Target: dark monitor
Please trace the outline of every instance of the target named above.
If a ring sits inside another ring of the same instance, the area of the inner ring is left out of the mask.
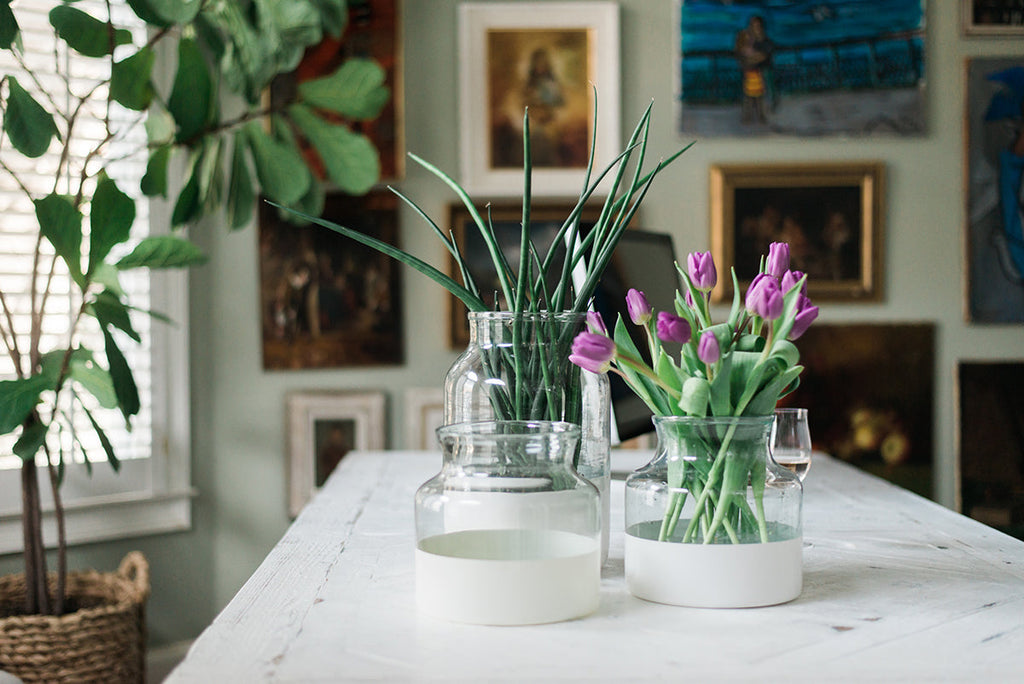
[[[625,230],[595,292],[594,307],[602,316],[610,332],[614,331],[617,318],[621,315],[637,347],[650,363],[647,340],[642,330],[630,321],[625,301],[627,291],[632,288],[642,291],[656,311],[674,311],[675,294],[681,283],[676,267],[676,258],[671,235],[640,230]],[[610,372],[613,424],[621,442],[653,431],[652,413],[643,401],[632,392],[620,376]],[[665,351],[678,360],[680,350],[679,345],[665,344]]]

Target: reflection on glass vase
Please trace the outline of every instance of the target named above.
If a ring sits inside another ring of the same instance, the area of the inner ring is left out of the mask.
[[[602,502],[602,563],[607,559],[609,515],[610,457],[610,390],[607,376],[583,371],[568,360],[573,339],[586,325],[585,313],[521,313],[497,311],[469,313],[470,343],[448,371],[445,381],[444,414],[445,424],[498,420],[563,421],[578,425],[581,431],[579,445],[571,461],[578,473],[598,488]]]
[[[563,422],[494,421],[449,425],[437,429],[443,453],[442,471],[419,488],[415,497],[417,603],[422,612],[445,619],[476,624],[509,625],[545,623],[586,616],[597,608],[600,582],[600,502],[596,488],[577,474],[570,464],[580,435],[578,426]]]
[[[704,418],[699,417],[655,417],[658,445],[653,461],[631,474],[626,483],[626,520],[625,563],[627,587],[637,597],[661,603],[699,607],[750,607],[776,604],[795,599],[802,589],[802,484],[793,473],[775,464],[768,447],[773,416]]]

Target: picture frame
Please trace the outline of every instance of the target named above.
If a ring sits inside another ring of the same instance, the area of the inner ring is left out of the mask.
[[[1024,400],[1019,391],[1024,379],[1024,359],[986,360],[961,359],[957,363],[955,382],[957,459],[956,464],[956,510],[1014,537],[1024,540],[1024,443],[1020,440],[1024,426]]]
[[[964,317],[967,322],[985,324],[1024,324],[1024,245],[1022,241],[1021,178],[1024,173],[1024,120],[1020,104],[1024,94],[1024,53],[1015,56],[973,57],[965,60],[964,166],[965,206],[963,239],[964,243]]]
[[[435,430],[444,424],[444,396],[441,388],[408,388],[405,393],[405,421],[406,428],[405,443],[406,449],[419,450],[437,450],[438,444]]]
[[[402,306],[402,266],[382,253],[317,225],[297,225],[287,222],[275,207],[259,202],[259,244],[262,359],[265,370],[284,370],[389,365],[400,365],[405,361]],[[359,197],[329,192],[322,217],[398,246],[398,198],[388,190],[375,190]]]
[[[961,21],[962,33],[966,36],[999,37],[1024,36],[1024,0],[961,0]]]
[[[299,391],[289,393],[286,398],[288,459],[288,510],[292,517],[297,516],[350,450],[382,450],[386,447],[385,394],[377,391]]]
[[[523,110],[529,106],[534,196],[576,196],[581,193],[594,125],[595,96],[597,111],[595,174],[611,163],[619,153],[620,108],[619,8],[617,2],[541,2],[461,3],[458,8],[461,184],[470,194],[499,197],[519,194],[523,184]]]
[[[875,302],[883,298],[883,200],[884,166],[880,161],[783,164],[717,164],[710,169],[711,249],[721,277],[712,295],[713,302],[731,301],[733,286],[729,270],[734,267],[743,293],[758,270],[760,259],[772,241],[789,242],[792,268],[807,273],[808,294],[814,301]]]
[[[456,244],[470,274],[479,288],[481,296],[489,308],[494,308],[496,295],[500,289],[491,257],[474,221],[464,204],[457,202],[448,205],[448,225],[453,230]],[[484,217],[489,213],[498,244],[509,254],[511,267],[517,271],[521,233],[522,205],[514,203],[496,203],[486,207],[478,206],[477,211]],[[557,232],[576,205],[565,203],[542,203],[532,205],[530,216],[533,243],[539,254],[546,254]],[[449,342],[452,349],[464,348],[469,343],[469,329],[466,306],[456,296],[449,295]],[[581,232],[585,233],[600,218],[601,206],[584,206],[580,214]],[[462,283],[462,277],[454,257],[450,256],[448,262],[448,276]]]
[[[380,153],[381,183],[401,180],[405,173],[403,50],[401,7],[402,0],[356,0],[347,3],[347,22],[341,36],[337,38],[326,35],[320,43],[307,49],[302,59],[294,71],[276,78],[269,88],[270,107],[273,111],[277,103],[290,101],[298,84],[331,73],[343,60],[353,57],[373,58],[386,71],[384,84],[391,92],[391,96],[379,115],[371,121],[348,121],[352,130],[367,136]],[[321,159],[306,141],[300,139],[300,145],[307,161],[317,178],[323,181],[326,176]]]
[[[678,129],[682,135],[708,137],[836,136],[922,136],[927,133],[926,62],[926,0],[861,0],[857,2],[780,2],[773,0],[675,0],[677,32],[673,60]]]

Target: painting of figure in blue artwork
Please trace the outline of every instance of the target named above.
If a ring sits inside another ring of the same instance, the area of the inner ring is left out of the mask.
[[[681,0],[679,7],[679,130],[685,134],[704,136],[837,135],[857,136],[876,135],[911,136],[925,133],[924,0]]]
[[[967,67],[967,111],[968,229],[967,233],[968,319],[974,322],[987,323],[1024,323],[1024,171],[1024,58],[979,58],[969,60]]]

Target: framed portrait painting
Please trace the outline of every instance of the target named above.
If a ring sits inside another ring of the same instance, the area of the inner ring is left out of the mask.
[[[328,392],[313,391],[291,393],[286,397],[288,453],[288,502],[290,516],[296,516],[322,485],[348,452],[354,450],[379,450],[385,448],[385,395],[380,392]]]
[[[966,141],[965,156],[967,195],[965,243],[966,271],[966,319],[976,323],[1024,323],[1024,142],[1024,55],[1019,57],[973,58],[966,61]]]
[[[734,266],[743,292],[758,272],[761,255],[767,254],[770,243],[778,241],[789,243],[792,268],[808,274],[808,296],[819,301],[879,301],[882,297],[882,192],[884,166],[876,162],[811,164],[714,165],[710,173],[711,203],[711,245],[715,260],[726,277]],[[732,299],[732,279],[721,276],[712,296],[716,303]]]
[[[459,4],[459,49],[461,185],[472,194],[503,196],[520,194],[523,182],[524,112],[528,107],[534,195],[575,196],[581,191],[595,126],[594,111],[596,96],[597,116],[595,169],[604,169],[618,154],[620,119],[618,5],[613,2],[533,2],[471,3]]]
[[[1024,0],[961,0],[962,29],[964,34],[970,36],[1024,36]]]
[[[680,132],[693,135],[746,137],[781,135],[816,136],[921,135],[925,134],[925,0],[824,0],[811,3],[792,0],[678,0],[677,85]]]
[[[266,370],[280,370],[402,364],[404,356],[401,290],[401,265],[381,253],[318,225],[295,225],[282,219],[277,209],[261,201],[259,212],[259,242],[263,365]],[[327,196],[323,217],[394,245],[398,245],[398,199],[389,191],[379,189],[359,198],[336,192]]]

